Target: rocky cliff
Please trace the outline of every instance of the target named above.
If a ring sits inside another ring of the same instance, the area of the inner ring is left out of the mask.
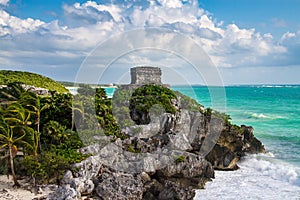
[[[265,151],[262,143],[253,136],[253,127],[232,125],[228,120],[228,116],[209,109],[205,110],[199,105],[199,111],[190,110],[190,106],[182,105],[182,98],[178,96],[171,101],[176,111],[172,113],[146,111],[142,115],[147,122],[140,121],[135,125],[123,128],[122,133],[128,135],[127,139],[117,139],[107,145],[102,146],[100,142],[82,149],[82,153],[88,153],[94,155],[79,163],[74,165],[72,170],[67,172],[62,181],[62,186],[49,196],[49,199],[78,199],[82,196],[91,196],[97,199],[111,199],[118,200],[129,199],[143,199],[147,200],[156,199],[180,199],[184,200],[193,199],[196,189],[202,189],[206,182],[214,178],[214,169],[227,170],[238,170],[237,161],[247,153],[257,153]],[[134,110],[140,106],[135,106],[130,109],[131,119],[141,119],[141,110]]]

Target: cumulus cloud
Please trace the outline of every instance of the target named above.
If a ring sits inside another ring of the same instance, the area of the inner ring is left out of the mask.
[[[61,66],[76,66],[100,43],[117,34],[136,29],[156,27],[170,30],[191,38],[207,53],[218,67],[264,66],[278,64],[285,65],[298,63],[297,59],[291,59],[299,50],[300,33],[285,33],[278,42],[273,38],[271,33],[262,34],[254,29],[248,29],[240,28],[238,24],[226,24],[213,18],[208,11],[200,8],[197,0],[130,0],[113,2],[105,0],[100,3],[93,1],[87,1],[83,3],[63,4],[63,18],[47,23],[34,18],[22,19],[14,16],[0,8],[0,64],[9,66],[20,65]],[[149,58],[132,55],[127,57],[127,61],[131,59],[133,63],[139,62],[150,63]],[[167,45],[170,41],[167,37],[155,38]],[[145,37],[135,38],[135,42],[146,43]],[[0,4],[7,5],[9,0],[0,0]],[[273,20],[279,24],[283,25],[283,21]],[[171,61],[177,59],[168,59],[168,65]],[[152,41],[148,41],[150,46]]]
[[[28,32],[37,30],[38,27],[44,24],[45,23],[39,20],[34,20],[30,18],[24,20],[10,15],[10,14],[3,10],[0,10],[0,37],[3,36],[8,35],[12,36]]]
[[[9,1],[10,0],[0,0],[0,5],[4,5],[4,6],[8,5]]]

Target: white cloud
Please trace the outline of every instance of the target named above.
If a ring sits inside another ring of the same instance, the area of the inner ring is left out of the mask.
[[[204,49],[218,67],[233,67],[279,65],[289,65],[297,63],[296,54],[299,49],[300,33],[285,33],[277,42],[270,33],[261,34],[254,29],[244,29],[235,24],[226,24],[222,21],[216,21],[209,12],[199,8],[198,1],[194,0],[185,1],[175,0],[128,0],[126,1],[118,1],[112,4],[108,0],[98,4],[94,1],[88,1],[84,3],[67,4],[63,5],[63,15],[61,19],[47,23],[39,20],[18,18],[0,8],[0,65],[12,66],[17,65],[31,65],[30,60],[35,59],[34,65],[60,66],[60,61],[63,65],[78,66],[82,60],[98,43],[102,42],[116,34],[140,28],[153,27],[166,28],[192,38],[196,42]],[[131,56],[127,58],[139,62],[152,62],[144,57]],[[172,40],[165,35],[155,39],[166,45]],[[7,5],[9,0],[0,0],[0,4]],[[145,39],[144,37],[136,38],[137,43]],[[176,59],[168,59],[169,64]],[[146,44],[154,41],[142,41]],[[186,51],[190,50],[187,46]]]
[[[283,34],[283,36],[281,38],[281,42],[284,42],[286,40],[290,40],[288,39],[295,38],[296,37],[296,33],[285,32],[287,33]]]
[[[10,14],[5,11],[0,9],[0,36],[10,35],[12,36],[24,33],[37,30],[38,28],[39,27],[45,23],[39,20],[34,20],[30,18],[24,19],[24,20],[10,15]]]
[[[0,0],[0,5],[4,5],[4,6],[8,5],[9,1],[10,0]]]
[[[181,8],[182,6],[182,2],[179,0],[158,0],[158,1],[163,7],[172,8]]]

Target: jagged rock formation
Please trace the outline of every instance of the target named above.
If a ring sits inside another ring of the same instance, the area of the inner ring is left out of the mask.
[[[212,163],[215,169],[226,170],[231,170],[238,169],[237,162],[241,157],[245,155],[245,153],[261,153],[265,152],[264,146],[262,144],[258,139],[254,137],[253,128],[248,126],[243,125],[239,127],[235,125],[230,125],[226,124],[223,128],[222,132],[216,144],[210,153],[205,158]]]
[[[158,121],[159,118],[152,120],[154,122],[147,125],[134,126],[133,129],[140,127],[141,131],[134,135],[139,138],[149,137],[156,133],[162,133],[161,135],[152,137],[152,138],[161,137],[155,141],[161,141],[160,146],[167,145],[172,148],[195,153],[205,156],[208,161],[212,164],[215,169],[226,170],[233,170],[238,169],[237,163],[241,157],[245,155],[245,153],[260,153],[265,152],[264,146],[262,144],[258,139],[254,137],[253,128],[248,126],[242,125],[241,127],[234,125],[211,113],[194,112],[186,110],[181,110],[181,112],[174,115],[168,113],[160,117],[161,121]],[[128,135],[131,132],[127,128]],[[213,145],[209,145],[211,141]],[[147,148],[151,148],[150,144]],[[216,137],[211,137],[212,134]],[[209,136],[207,140],[205,139]]]
[[[203,188],[206,181],[214,177],[214,172],[211,164],[204,159],[197,155],[185,152],[165,149],[160,149],[161,152],[143,153],[132,153],[123,150],[121,146],[124,142],[119,140],[99,150],[99,154],[91,157],[84,161],[73,166],[74,171],[68,171],[65,175],[62,181],[63,185],[56,190],[56,192],[49,195],[49,199],[78,199],[84,195],[94,195],[101,199],[115,199],[119,200],[128,199],[192,199],[195,194],[194,189]],[[181,156],[185,156],[183,160],[177,161],[175,160]],[[86,148],[84,152],[89,152]]]
[[[238,168],[237,161],[247,153],[253,153],[264,152],[264,146],[253,136],[253,127],[231,125],[229,122],[223,120],[212,112],[198,112],[181,109],[174,114],[164,113],[159,116],[149,112],[151,121],[148,125],[137,125],[128,127],[122,131],[131,137],[123,140],[119,139],[105,146],[98,144],[80,150],[84,153],[90,153],[94,155],[83,161],[73,166],[74,170],[67,172],[62,182],[64,184],[50,195],[48,199],[78,199],[84,195],[95,196],[100,199],[112,199],[116,200],[120,199],[183,199],[181,200],[193,199],[195,193],[194,189],[198,189],[203,188],[206,182],[214,177],[214,169],[229,170],[234,170]],[[175,104],[180,109],[180,99]],[[217,135],[220,131],[220,136],[215,138],[210,135]],[[213,141],[213,145],[208,145]]]
[[[81,152],[94,155],[79,163],[73,165],[73,170],[66,173],[62,181],[62,186],[48,197],[53,200],[78,199],[85,195],[92,196],[98,199],[117,200],[191,200],[195,195],[195,189],[202,189],[206,182],[214,178],[214,169],[229,170],[238,169],[237,162],[246,153],[255,153],[264,152],[264,148],[260,141],[254,137],[252,127],[232,125],[225,115],[209,109],[205,110],[200,104],[191,105],[191,101],[186,101],[190,105],[183,105],[182,95],[176,96],[171,90],[152,86],[135,92],[129,92],[131,99],[125,99],[122,95],[116,104],[120,111],[129,109],[130,113],[113,113],[123,117],[120,121],[125,121],[127,117],[131,117],[132,122],[137,125],[122,128],[122,135],[128,135],[127,139],[118,139],[108,144],[103,141],[82,149]],[[160,77],[161,73],[159,68],[144,68],[132,68],[132,85],[137,85],[153,83],[153,81],[162,87]],[[135,87],[128,87],[122,89],[131,90]],[[104,141],[110,141],[109,137]],[[156,105],[160,105],[151,110]]]

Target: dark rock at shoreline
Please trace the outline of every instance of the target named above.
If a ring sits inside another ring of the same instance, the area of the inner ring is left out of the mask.
[[[265,149],[261,142],[255,137],[253,131],[254,131],[253,127],[249,126],[241,125],[241,128],[244,132],[244,143],[245,141],[244,151],[248,153],[265,153]]]
[[[234,170],[238,169],[237,163],[243,155],[244,157],[246,153],[264,153],[265,151],[264,147],[260,141],[256,138],[254,136],[252,127],[243,125],[239,127],[235,125],[229,125],[227,124],[224,128],[216,144],[206,157],[206,159],[212,163],[215,169],[224,170]]]

